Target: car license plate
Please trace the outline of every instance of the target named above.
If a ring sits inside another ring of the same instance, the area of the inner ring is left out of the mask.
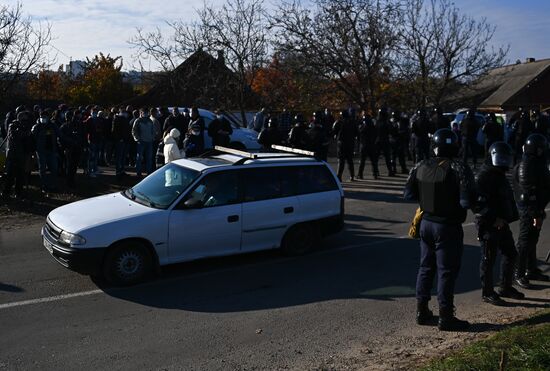
[[[53,252],[53,248],[51,243],[49,243],[44,237],[43,242],[44,246],[48,251],[51,255]]]

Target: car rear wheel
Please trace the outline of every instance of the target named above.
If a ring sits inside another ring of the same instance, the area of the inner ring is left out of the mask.
[[[284,255],[291,256],[296,256],[305,254],[311,251],[319,241],[319,234],[317,230],[314,226],[307,224],[302,224],[291,227],[286,233],[283,239],[281,248]]]
[[[145,246],[140,241],[128,241],[118,245],[109,251],[106,257],[104,265],[104,277],[111,283],[117,285],[131,285],[142,281],[151,273],[151,257]]]

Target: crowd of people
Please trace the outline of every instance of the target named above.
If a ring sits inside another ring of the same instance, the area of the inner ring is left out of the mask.
[[[63,104],[54,110],[35,106],[32,110],[20,105],[12,112],[8,112],[1,128],[1,137],[6,138],[6,148],[5,181],[1,196],[5,199],[22,197],[24,186],[29,184],[30,173],[36,165],[39,174],[41,190],[45,193],[54,191],[58,188],[61,176],[65,178],[66,185],[70,188],[76,187],[76,172],[80,167],[86,176],[94,178],[101,172],[97,166],[113,166],[118,179],[129,175],[126,171],[128,167],[133,167],[138,178],[151,173],[156,168],[157,158],[165,158],[167,162],[185,156],[191,157],[201,154],[204,149],[204,140],[205,124],[196,107],[180,111],[176,106],[170,113],[167,108],[141,108],[135,111],[131,106],[123,107],[115,107],[108,110],[95,106],[72,108]],[[232,131],[231,125],[219,115],[208,128],[208,132],[215,144],[227,145]]]
[[[186,109],[148,108],[134,109],[130,106],[107,109],[95,106],[73,108],[61,103],[56,110],[34,106],[31,110],[22,105],[6,115],[4,124],[0,126],[2,137],[7,137],[7,157],[4,188],[2,194],[4,198],[21,197],[36,158],[42,192],[56,191],[59,185],[59,176],[63,176],[68,187],[74,188],[77,170],[81,168],[87,177],[96,177],[100,172],[98,166],[113,166],[118,179],[127,176],[128,167],[134,168],[138,178],[153,171],[158,163],[166,163],[180,158],[197,156],[205,151],[204,134],[210,135],[213,145],[228,146],[233,129],[230,123],[218,109],[216,117],[207,127],[197,108]],[[357,178],[364,179],[367,159],[372,166],[372,176],[376,179],[380,176],[379,159],[383,158],[389,176],[395,176],[399,170],[404,174],[408,174],[407,159],[415,163],[430,157],[430,138],[437,129],[449,128],[458,135],[462,158],[466,163],[471,156],[475,168],[481,149],[477,138],[480,128],[486,138],[485,151],[496,141],[505,140],[514,148],[516,161],[521,157],[523,143],[530,133],[537,133],[550,137],[550,127],[547,116],[535,110],[530,113],[522,109],[510,122],[508,131],[492,113],[482,120],[473,108],[459,124],[452,125],[439,108],[430,112],[420,108],[411,118],[403,113],[382,108],[374,118],[365,110],[359,116],[354,109],[341,110],[335,118],[329,109],[315,111],[309,120],[302,114],[293,114],[285,108],[279,114],[271,114],[263,107],[249,123],[249,128],[258,132],[258,142],[268,151],[275,143],[313,151],[317,158],[327,161],[331,142],[336,142],[337,171],[340,181],[347,163],[351,181],[356,180],[355,153],[359,155]]]
[[[380,176],[379,159],[383,157],[387,170],[388,176],[396,176],[398,167],[404,175],[408,173],[406,161],[410,160],[415,163],[430,157],[430,138],[438,129],[447,128],[452,130],[459,139],[460,156],[466,164],[472,158],[474,169],[481,153],[487,154],[488,148],[497,141],[505,141],[513,147],[515,155],[515,163],[521,157],[523,144],[528,136],[534,132],[550,138],[550,121],[547,115],[535,110],[529,112],[522,109],[507,123],[499,122],[494,112],[484,117],[473,108],[468,111],[465,117],[460,123],[450,121],[438,107],[430,113],[421,108],[410,118],[404,113],[383,108],[379,110],[378,115],[374,118],[365,110],[358,117],[354,109],[340,110],[336,119],[329,109],[314,112],[310,122],[306,122],[304,115],[298,114],[292,119],[291,114],[285,108],[280,115],[269,115],[265,108],[256,114],[248,127],[260,133],[258,139],[267,151],[274,144],[284,144],[312,151],[322,160],[326,160],[330,142],[335,139],[338,159],[338,176],[341,181],[345,164],[349,165],[350,181],[355,180],[354,154],[359,153],[358,179],[363,179],[366,160],[370,161],[372,168],[372,175],[376,179]],[[480,131],[483,135],[484,143],[480,144],[478,140]]]

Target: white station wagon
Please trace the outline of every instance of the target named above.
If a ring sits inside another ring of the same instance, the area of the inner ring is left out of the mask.
[[[86,199],[57,208],[50,213],[42,230],[43,244],[56,261],[68,268],[84,274],[103,276],[114,284],[131,284],[142,280],[161,266],[169,264],[216,256],[231,255],[278,248],[290,255],[302,254],[312,249],[323,235],[340,231],[343,226],[344,205],[343,190],[333,171],[327,164],[312,157],[290,153],[250,153],[216,147],[217,150],[198,158],[177,160],[162,167],[133,187],[122,192]]]

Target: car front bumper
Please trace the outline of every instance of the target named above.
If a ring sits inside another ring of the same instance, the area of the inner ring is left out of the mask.
[[[101,275],[104,256],[105,256],[106,248],[74,248],[66,246],[62,246],[49,232],[47,228],[42,227],[43,246],[58,263],[67,268],[82,274],[91,275]]]

